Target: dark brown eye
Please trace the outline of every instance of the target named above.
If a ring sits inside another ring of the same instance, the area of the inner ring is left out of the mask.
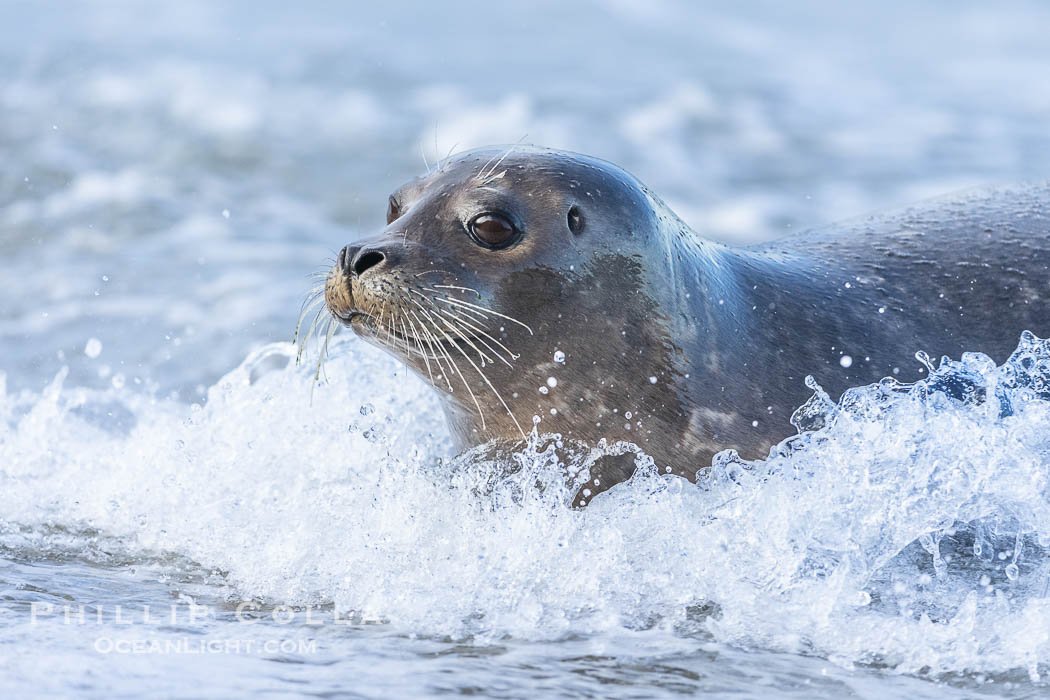
[[[503,216],[496,214],[482,214],[472,220],[469,227],[471,235],[481,245],[492,248],[504,248],[515,240],[517,231],[513,224]]]
[[[388,201],[387,218],[387,224],[390,224],[401,216],[401,208],[394,196],[390,196]]]

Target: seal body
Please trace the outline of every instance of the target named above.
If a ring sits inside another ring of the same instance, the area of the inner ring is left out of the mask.
[[[602,439],[634,442],[663,470],[693,479],[718,451],[730,448],[753,460],[793,432],[788,418],[811,394],[803,379],[810,374],[834,397],[846,388],[890,376],[906,381],[922,377],[915,351],[958,357],[963,351],[980,351],[1004,362],[1024,329],[1046,336],[1050,327],[1050,183],[959,194],[889,214],[865,218],[756,246],[733,248],[700,238],[639,181],[614,165],[585,156],[535,147],[468,151],[392,195],[387,228],[375,238],[344,249],[327,279],[326,300],[332,313],[363,336],[393,352],[440,391],[449,425],[461,447],[519,442],[532,427],[592,445]],[[632,463],[611,461],[593,474],[603,489],[631,475]]]

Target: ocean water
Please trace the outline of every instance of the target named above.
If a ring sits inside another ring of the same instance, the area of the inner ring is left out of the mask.
[[[830,6],[750,0],[728,6],[680,2],[353,5],[250,3],[0,5],[0,644],[0,687],[9,697],[290,696],[407,697],[471,693],[497,697],[673,695],[697,691],[732,697],[1043,697],[1050,689],[1050,345],[1028,334],[1002,367],[979,353],[931,363],[925,382],[858,387],[839,400],[819,391],[796,415],[805,431],[750,465],[722,454],[701,487],[639,469],[637,476],[574,512],[560,475],[575,459],[550,439],[536,439],[508,465],[468,464],[453,454],[434,396],[394,360],[347,334],[336,335],[318,382],[316,346],[298,363],[290,338],[311,278],[342,245],[381,227],[388,192],[452,150],[521,140],[590,153],[619,163],[648,183],[703,235],[731,242],[755,242],[962,187],[1050,177],[1050,9],[1039,3]]]

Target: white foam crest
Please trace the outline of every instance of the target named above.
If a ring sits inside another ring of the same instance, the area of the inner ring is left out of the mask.
[[[1050,533],[1050,405],[1047,400],[1050,353],[1046,343],[1026,334],[1015,356],[1001,368],[977,353],[946,363],[917,385],[883,384],[851,390],[837,406],[818,390],[795,420],[812,430],[778,445],[769,458],[747,464],[723,453],[700,487],[643,467],[632,480],[596,497],[586,509],[572,510],[564,473],[588,459],[555,439],[540,439],[504,461],[453,460],[437,402],[426,386],[380,352],[353,340],[339,342],[310,403],[311,368],[294,368],[294,350],[285,343],[264,347],[211,388],[203,408],[191,409],[117,390],[102,393],[64,388],[62,375],[42,394],[0,395],[0,545],[47,550],[49,527],[117,538],[133,553],[173,552],[223,572],[238,595],[292,603],[329,602],[363,620],[382,620],[413,633],[497,638],[552,639],[618,629],[654,629],[750,646],[822,655],[844,664],[874,663],[913,673],[1005,672],[1024,668],[1034,678],[1050,660],[1050,598],[1046,590]],[[622,451],[623,445],[588,453]]]

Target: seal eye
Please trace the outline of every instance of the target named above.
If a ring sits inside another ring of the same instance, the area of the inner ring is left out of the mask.
[[[481,214],[473,219],[469,225],[470,232],[475,241],[486,247],[493,248],[502,248],[507,246],[515,239],[517,231],[513,224],[506,218],[497,214]]]
[[[400,217],[402,212],[399,204],[392,194],[389,198],[388,202],[387,217],[386,215],[388,225]]]

